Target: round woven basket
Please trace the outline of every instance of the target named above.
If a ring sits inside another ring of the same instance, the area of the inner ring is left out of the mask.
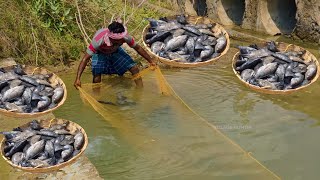
[[[12,167],[20,169],[24,171],[35,173],[39,173],[50,172],[58,170],[66,166],[73,164],[76,160],[76,159],[80,157],[87,147],[88,145],[88,138],[86,133],[84,129],[79,125],[71,121],[70,121],[63,119],[54,119],[50,120],[42,120],[40,121],[40,125],[45,128],[49,128],[51,125],[60,124],[65,124],[63,123],[69,122],[68,126],[66,127],[72,134],[76,132],[77,130],[81,131],[84,136],[84,142],[83,146],[80,151],[81,152],[67,161],[60,164],[58,164],[54,166],[37,168],[29,167],[23,167],[13,164],[8,158],[4,156],[5,138],[2,141],[0,145],[1,153],[1,155],[7,163],[11,165]],[[19,127],[22,128],[22,129],[28,127],[30,122]]]
[[[235,64],[240,54],[239,50],[234,56],[232,62],[232,67],[234,74],[238,77],[240,81],[246,85],[248,87],[256,91],[268,94],[289,94],[297,91],[301,89],[305,88],[315,82],[318,78],[320,74],[320,67],[319,63],[317,59],[313,54],[301,47],[296,45],[284,43],[282,42],[276,42],[277,47],[279,51],[283,52],[290,51],[306,51],[302,57],[305,62],[311,62],[311,61],[315,63],[317,67],[317,72],[309,84],[293,89],[283,90],[277,90],[267,89],[252,85],[249,83],[244,81],[241,77],[239,72],[235,70],[236,66]],[[257,44],[261,47],[268,45],[266,43],[266,42],[265,43],[259,44]]]
[[[29,75],[36,74],[52,74],[52,75],[49,79],[50,84],[53,86],[55,86],[59,84],[61,85],[64,91],[64,94],[62,99],[57,105],[57,106],[51,109],[48,109],[44,111],[35,113],[20,113],[8,111],[5,109],[1,109],[0,107],[0,114],[2,114],[6,116],[22,118],[27,118],[41,116],[49,113],[55,110],[61,106],[65,101],[67,97],[67,90],[65,85],[63,81],[55,74],[49,71],[44,68],[38,67],[28,66],[24,66],[26,67],[23,67],[24,72]],[[11,70],[15,67],[13,66],[8,66],[3,68],[3,69],[7,70]]]
[[[150,26],[149,24],[145,27],[142,33],[142,37],[143,39],[142,41],[144,46],[151,55],[156,59],[165,64],[175,67],[196,67],[203,66],[215,63],[219,58],[226,54],[229,49],[230,45],[230,41],[229,36],[225,29],[220,25],[212,20],[208,18],[195,16],[191,16],[187,15],[186,17],[189,24],[217,24],[211,29],[214,35],[217,36],[222,33],[226,38],[227,42],[226,46],[224,50],[218,57],[207,60],[208,61],[193,63],[186,63],[173,61],[169,59],[164,58],[157,55],[151,51],[150,46],[145,43],[145,36],[147,33]],[[175,19],[175,16],[171,16],[173,17],[168,17],[168,19]]]

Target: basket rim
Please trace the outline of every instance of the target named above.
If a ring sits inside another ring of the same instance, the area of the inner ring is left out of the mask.
[[[282,42],[275,42],[278,47],[280,44],[285,45],[287,45],[287,47],[291,46],[300,48],[301,50],[305,50],[306,52],[312,56],[312,61],[316,64],[317,68],[317,72],[316,74],[310,82],[310,83],[307,84],[294,89],[282,90],[277,90],[267,89],[256,86],[244,81],[241,77],[237,70],[235,70],[235,65],[237,58],[240,54],[240,50],[237,51],[234,55],[232,60],[231,67],[234,73],[242,83],[243,83],[250,88],[256,91],[268,94],[290,94],[297,91],[301,89],[303,89],[309,86],[315,82],[316,82],[320,74],[320,65],[318,60],[311,52],[304,48],[300,46],[293,44],[289,44]],[[280,49],[280,52],[284,52],[286,51],[281,51]],[[305,58],[304,61],[306,61]],[[265,41],[264,44],[266,43]]]
[[[226,46],[224,50],[219,56],[208,60],[203,62],[192,63],[188,63],[172,61],[172,60],[161,57],[152,52],[150,48],[145,42],[145,35],[147,31],[147,30],[150,26],[150,24],[147,24],[144,28],[142,32],[142,39],[141,39],[144,46],[150,54],[161,62],[168,65],[175,67],[198,67],[207,65],[212,64],[216,62],[229,51],[230,45],[230,40],[228,32],[225,30],[223,26],[209,18],[205,17],[198,16],[186,15],[186,17],[191,18],[195,18],[200,19],[207,20],[214,24],[221,30],[223,35],[225,36],[227,41]],[[171,18],[177,16],[177,15],[173,16],[168,16],[168,18]]]
[[[39,67],[28,65],[24,65],[23,69],[29,68],[33,68],[35,70],[39,69],[40,70],[44,70],[51,74],[52,72],[52,77],[54,76],[59,82],[61,85],[64,91],[64,93],[63,97],[59,103],[54,108],[45,110],[45,111],[34,113],[21,113],[13,112],[0,108],[0,114],[3,115],[13,117],[20,117],[29,118],[42,116],[54,111],[64,104],[66,100],[67,96],[67,89],[65,84],[63,80],[56,74],[43,67]],[[14,67],[16,65],[11,65],[9,66],[2,67],[9,69]],[[31,74],[26,73],[29,75]]]
[[[61,120],[65,122],[68,122],[74,125],[77,129],[83,133],[84,137],[84,142],[83,146],[78,154],[67,161],[53,166],[45,167],[40,167],[36,168],[32,167],[24,167],[13,164],[4,154],[4,143],[6,139],[4,137],[2,140],[0,144],[0,151],[1,155],[6,162],[10,165],[15,168],[20,169],[27,172],[49,172],[58,170],[64,168],[65,166],[73,164],[75,161],[77,159],[83,154],[86,149],[88,145],[88,137],[84,129],[78,124],[72,121],[60,118],[54,118],[50,120],[40,120],[40,123],[44,122],[42,121]],[[20,127],[24,126],[30,123],[31,121],[19,126]]]

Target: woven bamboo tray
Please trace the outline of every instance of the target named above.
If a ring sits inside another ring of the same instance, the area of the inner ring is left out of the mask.
[[[256,91],[268,94],[290,94],[299,90],[305,88],[309,86],[317,80],[320,74],[320,66],[318,61],[316,57],[311,53],[303,48],[299,46],[293,44],[289,44],[281,42],[276,42],[277,47],[281,52],[290,51],[303,51],[305,50],[306,52],[302,57],[305,62],[309,62],[313,61],[316,64],[317,68],[317,72],[313,79],[311,80],[309,84],[304,85],[294,89],[282,90],[277,90],[267,89],[252,85],[249,83],[244,81],[241,77],[238,71],[235,70],[236,67],[235,64],[240,54],[239,50],[234,56],[232,62],[232,69],[234,73],[239,79],[242,83],[243,83],[248,87]],[[264,43],[258,44],[259,47],[267,46],[266,42]]]
[[[230,41],[229,36],[226,30],[220,25],[212,20],[208,18],[195,16],[191,16],[187,15],[186,17],[189,24],[217,24],[211,29],[215,36],[221,34],[221,33],[226,37],[227,43],[225,48],[223,52],[217,57],[203,62],[191,63],[186,63],[173,61],[169,59],[164,58],[157,55],[151,51],[150,46],[145,43],[145,36],[148,31],[149,26],[150,27],[149,23],[143,30],[142,35],[142,41],[145,48],[154,58],[165,64],[175,67],[198,67],[207,65],[215,63],[221,57],[226,54],[230,47]],[[174,16],[170,17],[167,18],[169,19],[173,19],[176,17]]]
[[[51,109],[48,109],[44,111],[35,113],[20,113],[8,111],[0,108],[0,114],[2,114],[6,116],[22,118],[26,118],[35,117],[41,116],[49,113],[55,110],[61,106],[65,101],[67,97],[67,91],[66,86],[62,80],[55,74],[49,71],[44,68],[31,66],[27,66],[23,67],[24,72],[29,75],[34,74],[53,74],[49,79],[50,84],[54,86],[58,85],[59,83],[62,87],[64,91],[64,94],[62,99],[57,105],[57,106]],[[14,66],[8,66],[3,68],[6,70],[10,70],[14,68]]]
[[[50,120],[42,120],[40,121],[40,125],[45,128],[52,126],[50,125],[61,124],[68,122],[69,122],[68,126],[65,128],[67,129],[72,133],[73,133],[78,130],[82,132],[84,136],[84,142],[83,146],[80,151],[80,153],[68,160],[69,161],[54,166],[37,168],[27,167],[23,167],[13,164],[8,158],[4,156],[5,138],[2,141],[0,145],[1,153],[1,155],[7,163],[11,165],[12,167],[20,169],[24,171],[35,173],[40,173],[56,171],[66,166],[73,164],[76,160],[76,159],[80,157],[87,147],[88,145],[88,138],[86,133],[84,129],[79,125],[71,121],[70,121],[63,119],[54,119]],[[19,127],[22,128],[22,129],[28,127],[30,122],[29,122]]]

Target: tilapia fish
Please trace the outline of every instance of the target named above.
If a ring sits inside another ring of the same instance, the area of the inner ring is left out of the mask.
[[[187,22],[187,18],[183,15],[179,15],[174,19],[168,20],[167,18],[163,18],[160,20],[156,20],[148,17],[150,27],[144,38],[145,42],[150,46],[152,52],[159,56],[173,61],[185,63],[193,63],[207,61],[219,57],[226,48],[227,44],[227,40],[225,34],[218,32],[213,32],[216,30],[212,28],[217,24],[198,24],[194,25]],[[167,22],[158,23],[162,20]],[[165,45],[164,49],[162,43],[166,44]]]
[[[67,161],[80,153],[84,145],[85,139],[84,134],[78,129],[72,129],[75,131],[69,131],[68,127],[68,123],[62,124],[55,124],[48,128],[42,128],[38,120],[34,120],[30,122],[28,127],[18,128],[14,128],[14,131],[4,132],[0,132],[0,133],[5,135],[4,147],[4,151],[5,155],[13,164],[24,167],[35,167],[40,168],[53,166]]]
[[[283,52],[279,51],[276,43],[272,41],[267,43],[266,47],[259,47],[255,45],[245,46],[237,46],[240,52],[240,54],[235,62],[234,67],[238,72],[241,77],[241,79],[253,85],[258,86],[262,88],[276,90],[288,90],[298,88],[306,85],[310,83],[314,78],[317,72],[317,68],[316,61],[311,59],[305,59],[303,58],[306,51],[291,51]]]
[[[65,92],[61,85],[54,85],[49,81],[53,74],[41,74],[27,75],[24,71],[21,65],[16,65],[12,70],[8,70],[0,73],[0,108],[5,109],[12,112],[21,113],[34,113],[49,110],[47,109],[54,108],[61,101],[63,97]]]

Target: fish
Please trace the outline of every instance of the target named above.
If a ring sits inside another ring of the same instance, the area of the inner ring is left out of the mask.
[[[64,161],[66,161],[71,157],[74,150],[73,146],[69,145],[65,145],[67,146],[64,146],[64,150],[61,152],[61,156]]]
[[[300,73],[295,73],[292,79],[291,78],[290,86],[294,88],[299,86],[304,80],[304,75]]]
[[[238,67],[245,63],[247,61],[245,60],[236,60],[235,65],[237,67]]]
[[[183,35],[185,31],[184,29],[177,29],[175,30],[174,30],[170,33],[172,33],[172,37],[177,37]]]
[[[74,141],[75,139],[74,144],[74,149],[79,150],[82,148],[84,141],[84,135],[80,132],[78,132],[74,137]]]
[[[42,152],[45,146],[45,141],[43,140],[41,140],[30,146],[26,152],[26,159],[28,160],[33,158],[41,152]]]
[[[184,14],[180,15],[178,15],[176,16],[177,22],[178,22],[183,25],[184,25],[188,24],[187,20]]]
[[[35,135],[33,136],[28,140],[30,144],[31,145],[32,145],[41,140],[41,136],[39,135]]]
[[[39,83],[33,78],[26,75],[22,76],[19,77],[20,80],[30,84],[34,86],[39,86]]]
[[[180,47],[184,46],[188,38],[188,36],[184,35],[180,36],[179,36],[172,39],[167,42],[165,49],[165,51],[168,51],[178,49]]]
[[[310,63],[312,64],[308,65],[307,70],[305,74],[305,79],[308,80],[312,80],[315,75],[316,75],[317,71],[317,65],[316,67],[315,63]]]
[[[183,26],[182,28],[187,31],[196,35],[199,36],[201,35],[201,32],[195,27],[191,25],[186,25],[188,26]]]
[[[160,31],[169,31],[177,29],[179,29],[183,26],[177,22],[171,21],[173,22],[171,22],[160,24],[155,28],[155,30]]]
[[[164,31],[166,32],[162,32],[156,33],[158,34],[149,39],[145,41],[147,44],[151,44],[157,41],[162,41],[167,38],[167,37],[171,35],[172,34],[168,31]]]
[[[217,40],[216,39],[217,43],[215,46],[215,52],[220,53],[224,50],[227,44],[227,40],[225,36],[221,35],[223,36],[220,36]]]
[[[195,46],[195,42],[194,38],[190,37],[189,37],[185,45],[188,51],[188,53],[193,54]]]
[[[31,88],[25,88],[25,89],[22,95],[22,98],[24,102],[24,104],[30,104],[31,102],[32,96],[32,92]]]
[[[292,61],[288,56],[282,53],[278,52],[276,53],[272,53],[272,57],[273,55],[274,57],[279,59],[288,63],[291,63]]]
[[[250,54],[248,53],[258,50],[256,49],[251,47],[245,46],[240,46],[238,45],[237,47],[240,51],[241,54]]]
[[[39,111],[42,111],[48,108],[48,107],[51,103],[51,98],[47,97],[48,96],[43,96],[42,98],[41,96],[41,100],[40,100],[37,105],[37,109],[39,109]]]
[[[205,48],[202,52],[201,50],[200,57],[202,60],[206,60],[207,58],[211,57],[212,53],[213,55],[214,49],[211,47],[213,46],[205,46]]]
[[[275,73],[276,69],[277,71],[278,63],[270,63],[268,64],[267,64],[259,68],[256,73],[255,76],[256,79],[260,79]]]
[[[16,134],[14,138],[10,139],[11,142],[16,142],[14,143],[19,142],[20,142],[24,140],[26,140],[31,137],[37,134],[36,133],[36,132],[32,130],[26,130],[22,132],[21,132],[17,134]]]
[[[276,45],[274,41],[271,41],[267,42],[267,49],[271,51],[272,52],[279,52],[279,50],[278,50]]]
[[[42,130],[35,132],[39,135],[51,137],[55,137],[54,138],[58,137],[58,135],[52,131],[47,129],[40,129]]]
[[[54,93],[52,97],[52,101],[57,104],[58,103],[60,102],[63,97],[64,93],[64,89],[60,86],[58,87],[54,90]]]
[[[12,156],[11,160],[13,164],[18,165],[24,160],[25,156],[26,155],[22,152],[18,152],[16,153]]]
[[[252,59],[250,60],[249,60],[239,67],[236,68],[237,71],[243,71],[245,69],[252,69],[258,64],[263,61],[260,59]]]
[[[2,100],[3,102],[10,101],[21,96],[23,94],[24,90],[25,87],[22,84],[21,86],[17,86],[6,91],[3,96]]]
[[[64,139],[60,142],[60,145],[65,146],[65,145],[69,145],[75,142],[74,136],[72,135],[66,135]]]
[[[23,65],[18,64],[16,65],[15,65],[13,69],[14,73],[15,73],[21,76],[26,75],[26,74],[23,69],[22,66]]]
[[[279,64],[275,73],[278,77],[280,82],[284,82],[285,73],[286,69],[286,66],[282,64],[280,64],[280,66]]]
[[[246,69],[241,72],[241,77],[244,81],[248,82],[247,81],[253,77],[254,77],[255,72],[253,71],[255,70],[250,69]]]
[[[28,143],[27,140],[21,140],[23,141],[16,142],[12,148],[11,148],[9,152],[5,154],[6,157],[10,157],[16,153],[22,150],[26,145]]]
[[[7,72],[3,74],[0,74],[0,81],[10,81],[18,78],[18,75],[13,72]]]
[[[36,79],[36,82],[40,85],[44,85],[48,87],[52,87],[52,85],[46,80]]]
[[[252,59],[262,58],[272,55],[273,53],[267,49],[263,48],[264,49],[255,50],[257,51],[252,51],[246,54],[242,54],[242,56],[247,58]]]
[[[49,156],[50,157],[54,157],[54,151],[55,153],[54,144],[52,141],[46,141],[45,148],[45,152],[47,152]]]
[[[200,33],[212,36],[214,36],[214,34],[211,30],[207,29],[198,29]]]
[[[161,51],[164,50],[165,46],[166,45],[162,42],[159,41],[155,42],[151,45],[151,51],[155,53],[156,54],[157,54]]]
[[[263,65],[265,65],[273,62],[275,59],[273,56],[268,56],[266,57],[265,57],[262,59],[263,63]]]
[[[35,130],[39,130],[43,128],[41,127],[39,122],[36,120],[32,120],[29,125],[30,125],[31,129]]]
[[[8,81],[0,81],[0,92],[4,87],[8,86],[9,82],[8,84]]]
[[[17,86],[21,85],[22,81],[18,79],[15,79],[11,81],[9,87],[12,88],[16,87]]]
[[[307,71],[307,65],[299,63],[298,66],[294,67],[292,70],[292,72],[297,73],[306,73]]]

